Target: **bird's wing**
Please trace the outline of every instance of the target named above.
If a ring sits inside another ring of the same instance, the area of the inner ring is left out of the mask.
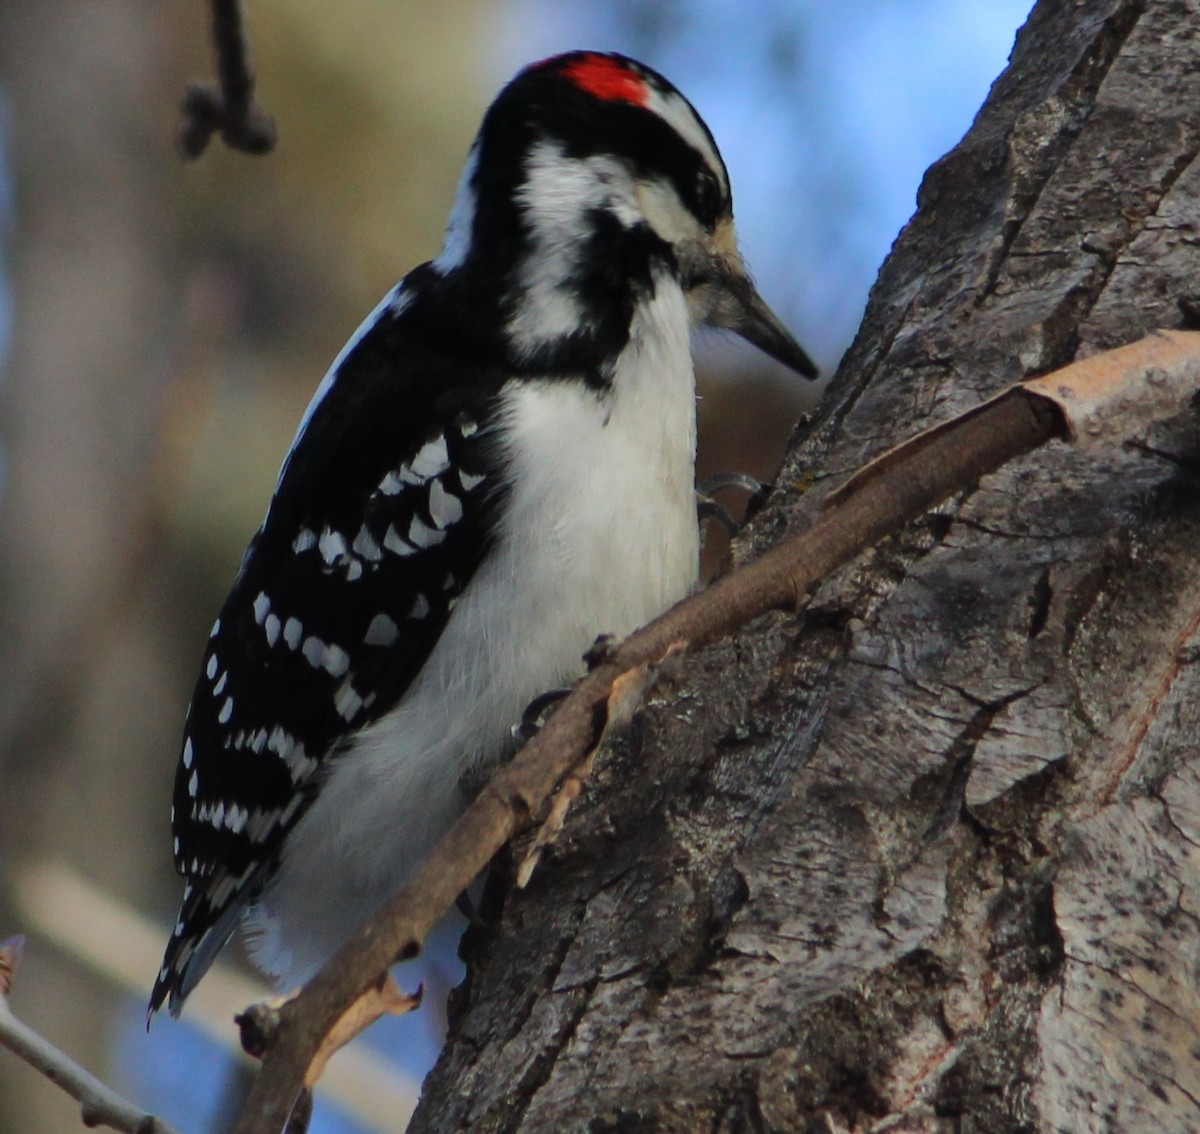
[[[317,794],[320,768],[337,754],[341,742],[395,705],[436,644],[453,606],[485,553],[498,500],[489,414],[503,378],[464,356],[462,345],[430,338],[429,319],[413,318],[416,303],[406,281],[372,314],[335,363],[308,410],[281,473],[267,517],[251,544],[212,632],[188,713],[173,802],[174,862],[186,881],[183,907],[150,1000],[151,1015],[169,994],[173,1012],[203,974],[273,870],[284,839]]]

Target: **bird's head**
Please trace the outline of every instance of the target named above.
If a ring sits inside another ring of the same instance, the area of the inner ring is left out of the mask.
[[[433,263],[444,275],[462,269],[476,280],[504,281],[495,291],[506,298],[505,330],[518,352],[531,357],[552,343],[606,336],[612,323],[627,325],[634,303],[655,290],[659,272],[670,272],[683,288],[693,324],[730,329],[798,373],[815,378],[816,366],[758,293],[737,247],[728,174],[711,133],[687,99],[657,72],[625,56],[576,51],[544,60],[525,69],[504,88],[487,112],[461,182],[443,252]]]

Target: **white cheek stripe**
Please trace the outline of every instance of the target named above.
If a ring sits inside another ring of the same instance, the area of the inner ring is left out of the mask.
[[[569,335],[587,322],[587,313],[568,284],[578,269],[581,230],[587,213],[602,208],[611,212],[628,227],[642,219],[630,173],[617,159],[599,155],[584,159],[569,159],[560,143],[546,140],[533,146],[526,160],[526,181],[519,191],[518,200],[533,243],[533,254],[525,260],[519,281],[525,293],[506,329],[512,342],[520,350],[532,353],[541,345]]]
[[[663,240],[674,245],[685,241],[704,242],[706,238],[699,221],[682,203],[673,187],[661,180],[640,183],[637,188],[638,199],[647,223]]]
[[[705,129],[692,108],[683,97],[676,92],[662,93],[651,85],[645,107],[660,116],[689,144],[696,150],[720,180],[724,193],[728,196],[729,189],[728,176],[723,163]]]

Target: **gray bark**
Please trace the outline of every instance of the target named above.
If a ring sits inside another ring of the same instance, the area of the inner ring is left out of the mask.
[[[607,755],[554,852],[521,894],[493,882],[499,923],[465,942],[472,971],[451,1007],[451,1037],[411,1129],[418,1131],[1194,1131],[1200,1128],[1200,742],[1200,489],[1195,458],[1200,431],[1190,420],[1149,439],[1154,448],[1081,456],[1058,444],[1011,465],[830,579],[798,614],[778,614],[692,659],[682,685],[651,705],[631,743]],[[796,437],[775,498],[736,552],[749,558],[810,518],[827,488],[884,448],[1021,378],[1182,321],[1179,297],[1200,288],[1200,8],[1194,0],[1043,0],[1020,35],[1012,60],[963,143],[927,173],[915,215],[881,272],[860,333],[814,422]]]

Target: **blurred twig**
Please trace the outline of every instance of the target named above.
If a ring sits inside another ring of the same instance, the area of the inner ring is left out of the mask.
[[[199,157],[207,147],[213,133],[219,131],[227,146],[247,153],[262,154],[274,149],[277,138],[275,121],[262,110],[254,95],[255,80],[250,55],[241,0],[212,0],[212,39],[220,84],[195,80],[188,84],[181,109],[182,116],[177,137],[182,152],[189,160]]]
[[[79,1102],[83,1124],[89,1127],[104,1126],[131,1134],[178,1134],[173,1127],[129,1103],[14,1015],[8,1001],[8,996],[21,956],[23,938],[15,937],[0,944],[0,1043]]]
[[[18,913],[32,931],[95,971],[112,984],[138,997],[144,996],[161,957],[163,930],[61,863],[27,864],[11,872]],[[388,1060],[363,1044],[341,1052],[322,1080],[323,1097],[371,1129],[389,1129],[402,1124],[414,1109],[419,1085]],[[189,999],[184,1020],[236,1056],[242,1055],[233,1019],[247,1004],[271,995],[269,987],[242,975],[231,966],[218,962]]]

